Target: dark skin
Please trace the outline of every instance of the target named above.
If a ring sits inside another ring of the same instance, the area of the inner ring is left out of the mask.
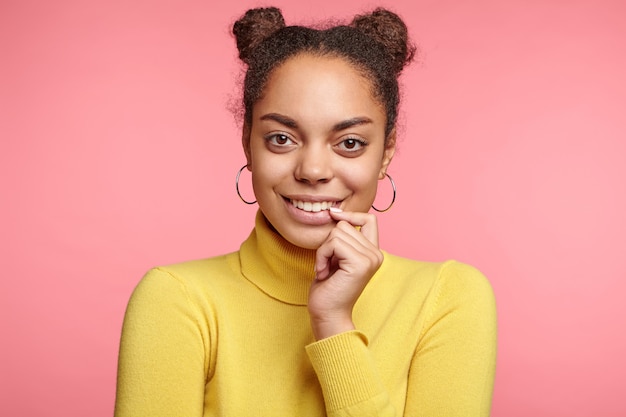
[[[395,134],[384,136],[386,116],[381,104],[371,95],[371,83],[343,59],[308,55],[301,55],[290,59],[274,70],[264,90],[263,97],[254,105],[252,124],[244,129],[243,143],[259,206],[274,228],[286,239],[297,246],[316,250],[315,279],[311,284],[308,307],[313,332],[317,340],[355,329],[352,319],[353,308],[366,285],[382,263],[383,256],[378,246],[378,229],[376,217],[368,212],[376,193],[377,181],[383,179],[395,150]],[[296,208],[296,202],[308,203],[310,207]]]

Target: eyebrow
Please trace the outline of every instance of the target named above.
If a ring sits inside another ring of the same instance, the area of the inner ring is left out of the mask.
[[[332,127],[332,132],[338,132],[349,128],[355,126],[372,123],[374,122],[371,119],[366,117],[355,117],[340,122],[336,124]],[[276,113],[269,113],[260,117],[260,120],[272,120],[277,122],[287,127],[295,129],[298,128],[297,122],[293,119],[287,116]]]
[[[285,126],[290,128],[294,128],[294,129],[298,127],[297,123],[295,120],[283,115],[275,113],[269,113],[260,117],[260,120],[272,120],[277,122]]]
[[[349,128],[355,126],[373,123],[373,121],[366,117],[356,117],[338,123],[334,125],[332,130],[335,132],[338,132]]]

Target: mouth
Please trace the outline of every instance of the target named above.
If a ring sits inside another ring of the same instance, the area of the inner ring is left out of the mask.
[[[306,212],[318,212],[330,209],[331,207],[335,207],[340,202],[336,201],[309,201],[299,200],[287,198],[288,201],[295,207]]]

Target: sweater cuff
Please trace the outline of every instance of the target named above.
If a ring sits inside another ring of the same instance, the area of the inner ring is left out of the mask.
[[[323,393],[327,410],[329,413],[361,402],[370,399],[384,391],[379,381],[377,370],[367,346],[368,342],[367,337],[361,332],[354,330],[323,339],[306,346],[306,351],[319,380]]]

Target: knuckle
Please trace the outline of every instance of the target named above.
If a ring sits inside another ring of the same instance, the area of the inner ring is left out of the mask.
[[[329,234],[327,240],[330,241],[337,238],[337,236],[339,233],[339,231],[337,227],[336,227],[332,229]]]
[[[329,240],[333,241],[334,240],[340,240],[342,236],[346,233],[341,230],[336,228],[329,233]]]
[[[366,222],[369,223],[371,223],[373,225],[377,225],[377,217],[375,214],[371,213],[367,213],[365,214],[366,218]]]
[[[334,229],[347,230],[348,230],[353,227],[350,223],[344,220],[342,220],[337,223],[337,227]]]
[[[376,250],[372,252],[370,258],[369,256],[370,264],[371,266],[377,268],[381,265],[384,259],[383,255],[382,254],[379,250]]]

